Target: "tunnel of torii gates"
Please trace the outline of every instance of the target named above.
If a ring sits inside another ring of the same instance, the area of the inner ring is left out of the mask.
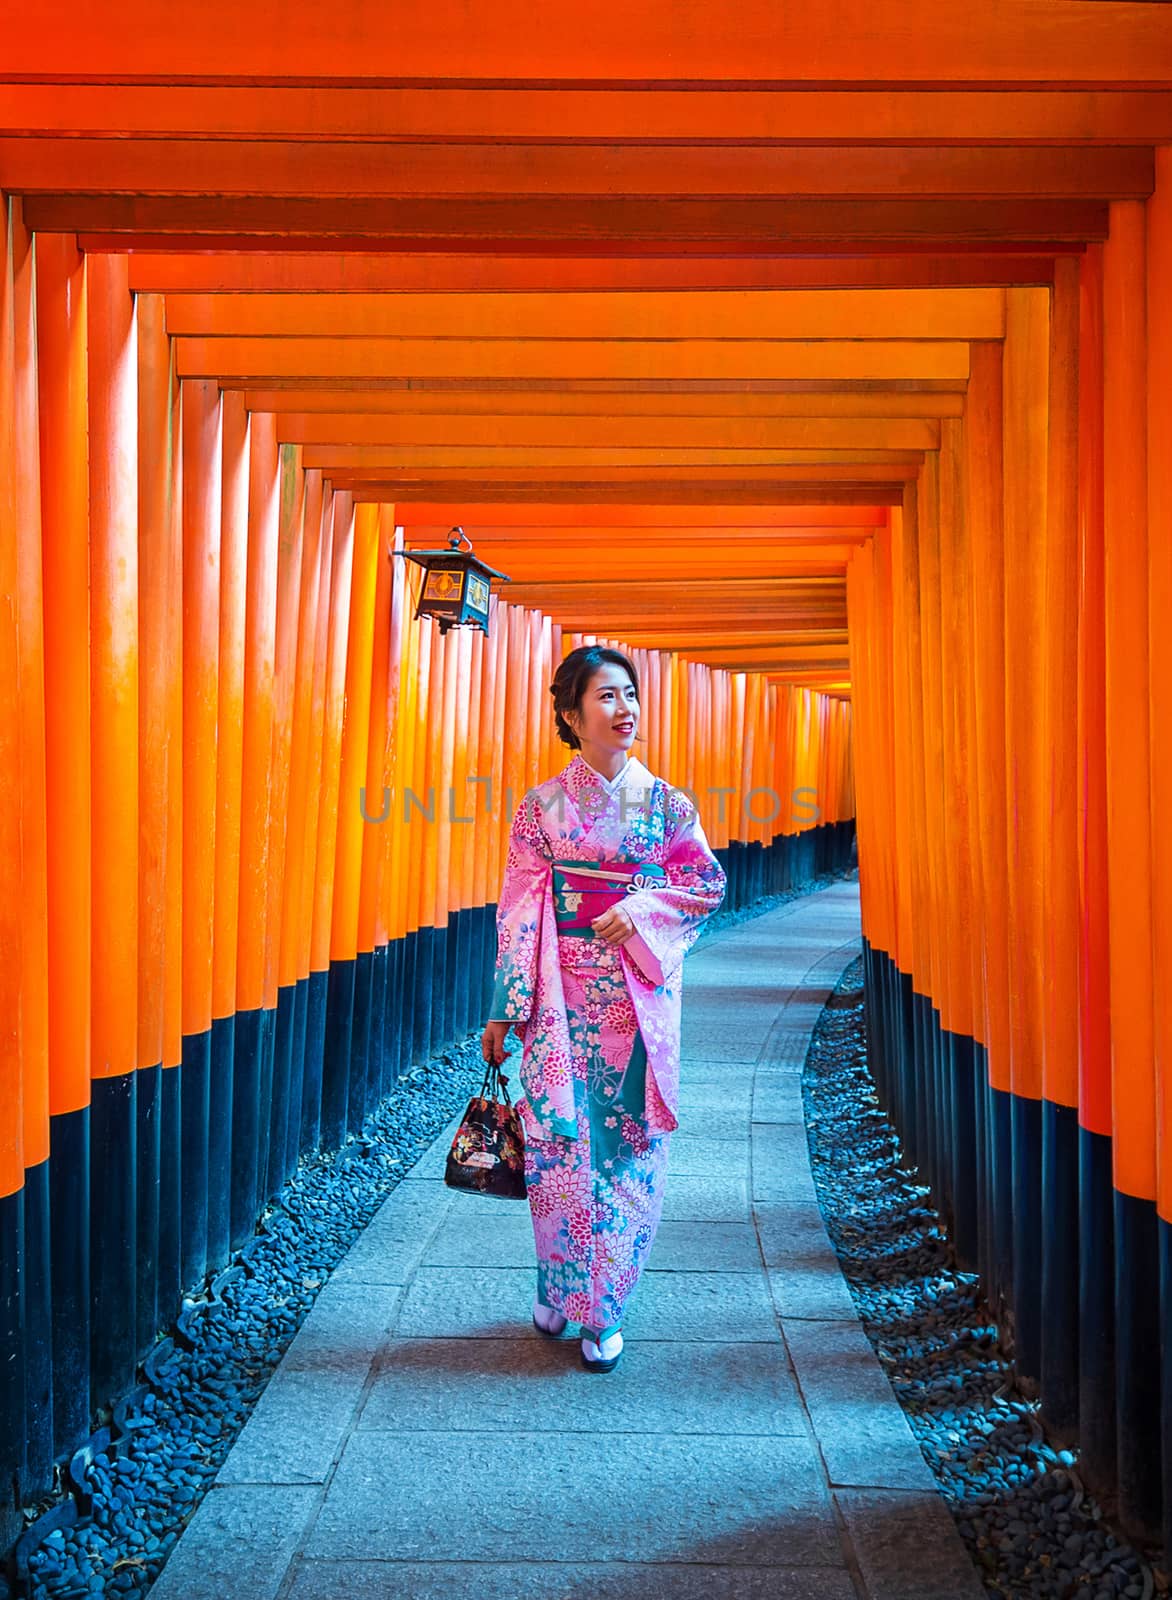
[[[960,1263],[979,1272],[1054,1435],[1080,1442],[1084,1475],[1147,1538],[1172,1531],[1172,1007],[1156,1000],[1172,951],[1172,500],[1172,10],[1136,3],[827,0],[813,8],[740,0],[734,26],[697,0],[599,1],[588,18],[518,4],[248,4],[77,6],[0,6],[0,1031],[0,1535],[98,1421],[192,1287],[224,1267],[305,1152],[337,1147],[408,1067],[483,1022],[509,806],[568,756],[552,736],[548,682],[566,649],[592,639],[627,648],[641,671],[646,763],[695,794],[737,906],[848,864],[857,832],[870,1057],[882,1100],[945,1216]],[[439,545],[455,523],[511,582],[495,584],[489,635],[414,619],[420,569],[390,552]]]

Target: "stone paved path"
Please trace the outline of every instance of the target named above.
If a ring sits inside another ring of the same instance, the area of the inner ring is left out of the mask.
[[[803,1126],[800,1076],[810,1034],[829,990],[860,949],[858,885],[842,882],[705,940],[685,967],[681,1128],[673,1137],[662,1220],[648,1267],[626,1311],[624,1358],[607,1376],[583,1372],[572,1330],[555,1343],[529,1324],[535,1277],[531,1226],[525,1205],[454,1193],[440,1181],[453,1122],[388,1199],[322,1292],[154,1588],[151,1600],[371,1600],[897,1600],[980,1600],[983,1591],[857,1317],[818,1212]]]

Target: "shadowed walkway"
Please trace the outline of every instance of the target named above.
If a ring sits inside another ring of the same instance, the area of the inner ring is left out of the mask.
[[[527,1207],[453,1193],[440,1180],[453,1123],[396,1189],[324,1289],[153,1591],[158,1600],[241,1594],[252,1600],[347,1600],[384,1595],[423,1600],[659,1600],[978,1600],[982,1592],[949,1515],[858,1321],[819,1216],[803,1125],[800,1076],[811,1032],[830,988],[860,949],[857,883],[840,883],[706,940],[686,963],[680,1129],[673,1137],[662,1222],[647,1270],[626,1311],[623,1362],[605,1378],[583,1372],[572,1332],[554,1343],[530,1327],[535,1268]]]

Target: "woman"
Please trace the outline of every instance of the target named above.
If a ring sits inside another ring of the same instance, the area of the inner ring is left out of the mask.
[[[527,792],[513,819],[497,914],[498,948],[493,998],[481,1045],[486,1061],[502,1063],[510,1024],[523,1040],[519,1110],[526,1135],[525,1176],[539,1263],[533,1320],[539,1331],[557,1337],[571,1319],[582,1325],[582,1359],[589,1371],[610,1371],[622,1352],[622,1309],[645,1266],[661,1213],[670,1132],[677,1126],[681,964],[706,918],[723,900],[726,881],[687,795],[651,773],[631,752],[641,714],[636,668],[622,652],[589,645],[573,651],[561,664],[551,685],[558,736],[577,753],[557,776]],[[589,891],[598,884],[611,904],[592,916]]]

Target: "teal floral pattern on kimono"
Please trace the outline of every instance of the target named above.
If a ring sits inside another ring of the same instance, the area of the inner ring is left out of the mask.
[[[513,818],[496,919],[499,944],[490,1017],[512,1022],[524,1042],[520,1072],[524,1094],[516,1101],[528,1139],[577,1138],[580,1126],[574,1089],[575,1063],[581,1068],[583,1046],[571,1036],[559,944],[594,944],[593,939],[559,939],[552,905],[552,860],[652,862],[663,868],[662,880],[627,895],[623,901],[637,932],[617,950],[629,1001],[647,1061],[644,1123],[649,1136],[671,1132],[677,1125],[682,966],[705,918],[718,908],[726,891],[726,875],[710,849],[690,797],[651,773],[636,757],[630,756],[621,781],[609,795],[579,753],[561,773],[528,791]]]

